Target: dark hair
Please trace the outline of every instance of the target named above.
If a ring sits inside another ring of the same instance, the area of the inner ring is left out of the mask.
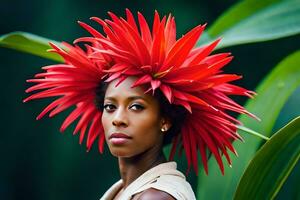
[[[179,105],[170,104],[169,102],[164,95],[160,90],[156,90],[154,96],[158,101],[159,103],[161,115],[171,121],[171,125],[170,129],[166,132],[164,138],[163,145],[166,145],[171,143],[173,138],[180,133],[181,129],[182,126],[187,114],[187,110],[183,107]],[[103,111],[104,107],[103,106],[105,93],[109,83],[106,83],[102,82],[98,87],[96,90],[96,94],[95,103],[96,107],[100,110]]]

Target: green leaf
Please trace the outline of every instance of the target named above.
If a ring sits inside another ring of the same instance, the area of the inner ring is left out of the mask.
[[[258,122],[247,116],[243,115],[239,119],[245,126],[268,137],[271,133],[273,127],[282,107],[283,107],[288,98],[300,85],[300,51],[297,51],[286,58],[277,65],[259,86],[256,91],[258,95],[255,98],[248,101],[245,107],[246,109],[255,114],[263,120]],[[249,162],[254,155],[262,140],[249,134],[243,136],[245,143],[237,142],[234,145],[239,155],[239,157],[232,156],[232,168],[225,166],[225,176],[222,176],[218,167],[214,160],[209,160],[209,175],[207,176],[203,173],[198,176],[198,185],[197,194],[199,199],[232,199],[239,180]]]
[[[63,60],[59,55],[52,53],[46,51],[51,48],[49,42],[55,43],[56,45],[61,46],[59,42],[55,41],[35,35],[30,33],[22,32],[14,32],[7,34],[0,37],[0,46],[13,49],[27,53],[33,54],[38,56],[56,61],[61,62],[63,62]]]
[[[273,4],[280,2],[282,2],[282,0],[266,0],[262,1],[256,0],[244,0],[234,5],[222,14],[214,23],[209,29],[208,32],[211,37],[216,37],[232,27],[246,19],[256,14],[258,11],[263,10]]]
[[[298,117],[276,133],[272,136],[268,142],[266,142],[251,161],[242,177],[237,189],[234,199],[236,200],[253,199],[274,199],[276,195],[299,160],[300,158],[300,117]]]
[[[268,0],[264,1],[258,0],[250,0],[246,1],[243,1],[230,9],[216,21],[208,31],[207,35],[201,42],[201,44],[211,41],[219,37],[223,38],[217,48],[222,48],[242,44],[272,40],[295,35],[300,33],[300,5],[299,0]]]

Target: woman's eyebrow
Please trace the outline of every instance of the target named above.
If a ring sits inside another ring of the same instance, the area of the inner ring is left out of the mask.
[[[130,96],[125,99],[127,99],[131,101],[134,100],[141,99],[148,102],[147,99],[141,96]],[[111,100],[114,101],[118,98],[113,96],[112,96],[108,96],[104,98],[107,100]]]

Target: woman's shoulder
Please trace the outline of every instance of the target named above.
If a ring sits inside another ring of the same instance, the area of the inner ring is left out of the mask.
[[[179,171],[175,169],[171,169],[168,173],[163,173],[158,176],[154,179],[143,186],[137,191],[136,190],[137,194],[139,194],[137,199],[145,200],[146,199],[167,199],[188,200],[192,200],[196,199],[193,191],[191,186],[186,180],[185,176]],[[139,196],[142,195],[144,196]]]
[[[186,181],[185,177],[176,175],[161,175],[153,184],[152,182],[152,186],[153,188],[168,192],[170,194],[178,199],[195,199],[195,196],[191,186],[187,180]]]
[[[157,189],[151,188],[149,188],[140,193],[135,195],[132,200],[151,200],[155,199],[164,200],[176,200],[173,196],[168,193]]]

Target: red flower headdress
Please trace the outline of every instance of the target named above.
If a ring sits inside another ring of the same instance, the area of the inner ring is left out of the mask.
[[[23,101],[48,97],[59,96],[57,100],[48,105],[36,119],[42,118],[48,112],[51,117],[72,106],[77,106],[65,120],[60,128],[62,132],[73,122],[78,119],[74,134],[80,132],[80,142],[81,144],[87,131],[87,149],[89,150],[98,136],[99,151],[103,153],[104,137],[103,128],[100,122],[102,113],[95,106],[96,89],[102,81],[109,82],[119,78],[119,84],[129,76],[139,77],[132,86],[149,85],[148,91],[160,90],[171,104],[181,105],[189,111],[180,134],[174,138],[170,158],[173,159],[176,148],[184,148],[189,167],[193,166],[194,170],[198,173],[198,162],[197,152],[200,151],[202,161],[206,173],[208,173],[207,160],[207,150],[209,150],[216,159],[223,174],[224,169],[221,157],[223,153],[230,165],[231,163],[227,150],[237,154],[231,143],[237,139],[243,140],[236,132],[238,121],[225,112],[232,111],[255,117],[227,96],[232,95],[240,95],[252,97],[253,92],[229,83],[242,77],[231,74],[222,74],[221,68],[230,62],[233,57],[228,53],[222,53],[211,55],[211,53],[220,40],[219,39],[206,46],[194,48],[196,43],[204,29],[205,25],[195,27],[181,38],[176,41],[176,27],[174,17],[170,15],[161,19],[156,11],[153,26],[151,30],[142,14],[138,13],[138,25],[130,11],[126,9],[126,19],[120,18],[113,13],[109,13],[111,20],[104,20],[94,17],[90,18],[103,26],[104,35],[85,23],[78,23],[93,36],[76,39],[75,43],[84,41],[86,50],[64,43],[68,50],[64,50],[53,44],[51,51],[57,53],[64,58],[66,64],[60,64],[43,67],[46,72],[38,74],[27,82],[38,83],[25,91],[28,92],[42,90],[28,97]]]

